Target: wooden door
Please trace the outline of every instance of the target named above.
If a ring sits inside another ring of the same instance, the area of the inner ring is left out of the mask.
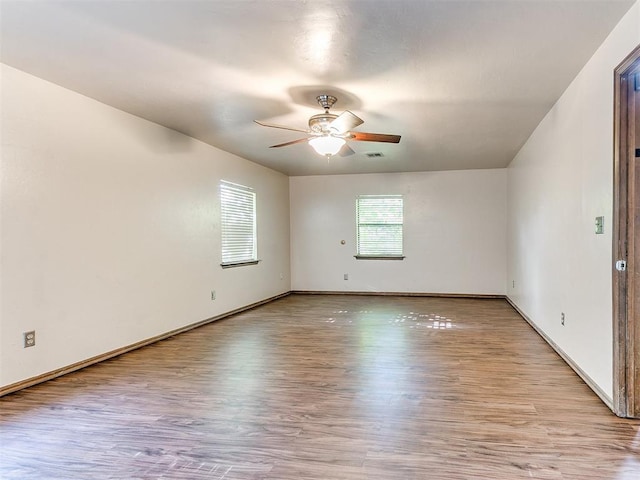
[[[613,275],[614,337],[614,410],[619,416],[640,418],[640,46],[615,70],[615,125],[614,202],[614,260],[616,264]]]
[[[629,172],[628,204],[629,220],[628,236],[629,250],[628,283],[628,314],[632,319],[631,323],[633,327],[633,360],[627,370],[631,378],[627,382],[633,385],[632,405],[627,416],[640,417],[640,157],[640,73],[634,72],[633,81],[628,81],[630,98],[629,123],[632,130],[629,157],[630,161]]]

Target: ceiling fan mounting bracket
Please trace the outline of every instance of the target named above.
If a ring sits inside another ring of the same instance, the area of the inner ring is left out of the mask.
[[[316,97],[316,99],[321,107],[324,108],[326,113],[328,113],[329,109],[336,103],[337,99],[335,96],[325,94],[321,94]]]

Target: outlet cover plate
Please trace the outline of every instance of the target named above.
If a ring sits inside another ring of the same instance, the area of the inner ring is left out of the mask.
[[[29,331],[23,333],[23,340],[24,342],[23,347],[26,348],[35,346],[36,337],[35,336],[35,331]]]

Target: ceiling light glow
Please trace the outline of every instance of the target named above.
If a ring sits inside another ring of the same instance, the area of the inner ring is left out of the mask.
[[[337,154],[338,152],[346,142],[343,138],[336,137],[328,135],[311,138],[308,142],[314,149],[318,154],[325,156],[331,156]]]

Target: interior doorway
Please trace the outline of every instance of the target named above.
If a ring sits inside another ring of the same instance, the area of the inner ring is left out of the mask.
[[[614,411],[618,416],[640,418],[640,45],[615,69],[614,116],[614,212],[613,251],[615,266],[613,273],[614,391]]]

